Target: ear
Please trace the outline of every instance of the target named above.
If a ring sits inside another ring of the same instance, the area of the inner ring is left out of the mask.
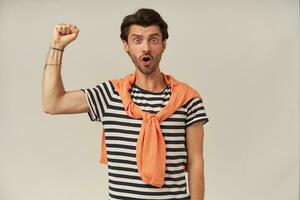
[[[127,54],[129,52],[128,45],[128,43],[124,40],[122,40],[123,44],[123,49]]]
[[[164,40],[163,43],[163,50],[165,50],[167,43],[166,45],[166,40]]]

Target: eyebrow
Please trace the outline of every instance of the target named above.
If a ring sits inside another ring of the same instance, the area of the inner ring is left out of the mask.
[[[131,37],[140,37],[141,39],[142,35],[136,34],[132,34]],[[157,33],[152,33],[154,34],[150,34],[149,37],[157,36],[161,36]]]
[[[150,37],[155,36],[161,36],[157,33],[153,33],[155,34],[150,34]]]

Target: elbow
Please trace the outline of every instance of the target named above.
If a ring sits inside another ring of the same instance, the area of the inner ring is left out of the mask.
[[[54,107],[55,106],[50,106],[44,105],[43,108],[43,112],[47,114],[54,115],[56,114]]]
[[[50,114],[52,115],[61,114],[60,111],[60,100],[62,97],[63,96],[49,97],[47,98],[43,96],[42,103],[42,108],[44,113]]]
[[[50,110],[47,109],[43,109],[43,112],[47,114],[54,115],[55,113]]]
[[[43,108],[43,112],[47,114],[53,115],[56,114],[53,110],[47,108]]]

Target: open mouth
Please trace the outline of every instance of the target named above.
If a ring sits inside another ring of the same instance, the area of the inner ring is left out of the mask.
[[[147,62],[151,60],[149,57],[144,57],[142,60],[145,62]]]
[[[149,55],[144,55],[146,56],[143,56],[141,60],[142,60],[144,64],[150,64],[152,59],[151,58]]]

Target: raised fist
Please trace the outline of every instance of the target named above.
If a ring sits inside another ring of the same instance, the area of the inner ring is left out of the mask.
[[[56,25],[55,26],[53,32],[53,38],[52,36],[51,46],[54,47],[58,48],[63,49],[70,43],[76,39],[79,33],[79,30],[76,25],[73,25],[69,23],[60,23]]]

